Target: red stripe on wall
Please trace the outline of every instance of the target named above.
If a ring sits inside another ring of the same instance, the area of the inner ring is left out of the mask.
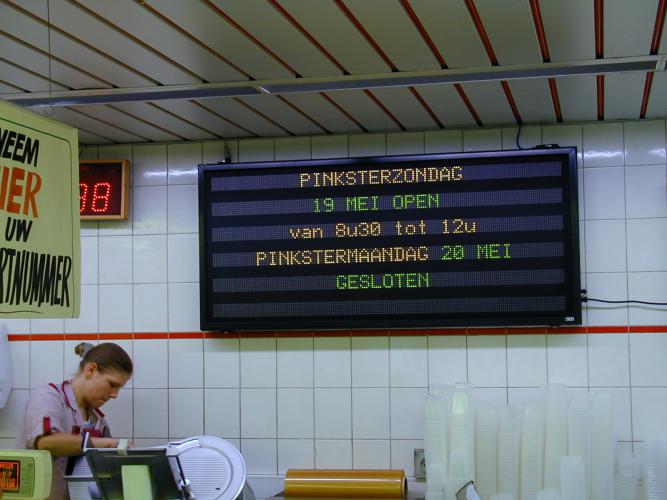
[[[667,333],[667,325],[637,325],[631,326],[629,328],[630,333]]]
[[[65,340],[64,338],[64,334],[31,334],[30,336],[30,340],[34,341],[38,341],[45,340],[50,341],[54,340],[61,341]]]
[[[204,338],[207,339],[239,339],[240,335],[237,333],[232,333],[210,332],[204,332]]]
[[[174,332],[168,334],[168,339],[204,339],[204,332]]]
[[[29,341],[30,339],[30,335],[28,334],[9,334],[8,336],[8,340],[11,341]]]
[[[106,341],[117,340],[194,339],[227,339],[250,338],[307,337],[352,337],[361,336],[379,337],[473,335],[567,334],[616,334],[639,333],[667,333],[667,325],[633,325],[629,326],[615,325],[605,325],[601,326],[557,327],[501,327],[412,329],[380,330],[337,330],[315,331],[285,331],[281,332],[271,331],[241,332],[230,333],[214,332],[158,332],[58,334],[8,334],[9,341],[52,341],[75,340],[102,340]]]
[[[518,327],[506,328],[506,335],[525,335],[546,334],[546,327],[523,327],[525,328]]]
[[[591,334],[602,333],[600,334],[617,333],[629,333],[629,326],[588,326],[587,329],[587,333]]]
[[[169,335],[167,332],[143,332],[139,333],[134,333],[133,337],[135,340],[148,339],[152,340],[155,339],[167,339]]]
[[[441,329],[437,329],[429,330],[429,335],[439,336],[462,335],[467,335],[467,328],[443,328]]]
[[[99,340],[132,340],[134,337],[134,333],[99,333]]]

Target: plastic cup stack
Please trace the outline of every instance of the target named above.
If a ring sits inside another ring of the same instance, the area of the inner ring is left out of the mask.
[[[560,459],[567,454],[568,424],[567,420],[568,406],[567,386],[560,384],[550,384],[545,387],[545,439],[544,462],[544,488],[549,489],[558,489],[560,485]]]
[[[470,458],[466,450],[460,449],[452,450],[450,457],[450,466],[449,475],[445,482],[445,498],[448,500],[455,500],[456,493],[472,479],[468,475],[472,467],[469,462]]]
[[[440,469],[437,473],[441,479],[439,486],[441,492],[444,487],[444,477],[446,477],[448,466],[445,413],[446,404],[441,396],[429,394],[426,399],[425,408],[424,433],[424,445],[425,459],[427,467],[427,491],[436,491],[435,487],[431,488],[432,476],[428,474],[428,470],[435,469]]]
[[[498,491],[510,494],[514,500],[519,500],[520,482],[520,422],[518,418],[508,416],[504,416],[500,419],[498,443]]]
[[[493,494],[490,498],[490,500],[516,500],[514,496],[510,493],[502,492],[501,493],[497,493]]]
[[[645,441],[644,448],[644,462],[643,479],[645,495],[646,500],[667,500],[667,443],[664,439],[650,438]]]
[[[616,464],[616,473],[614,479],[614,500],[636,500],[637,492],[637,485],[636,462],[631,453],[627,452],[618,456]]]
[[[586,491],[587,497],[590,493],[591,449],[591,407],[589,394],[579,394],[570,401],[568,413],[568,455],[575,455],[581,457],[584,464],[584,475],[586,484],[589,489]],[[567,498],[562,491],[562,497]]]
[[[608,393],[594,393],[591,398],[591,418],[594,423],[591,429],[591,460],[590,483],[590,500],[608,500],[614,497],[613,489],[614,483],[614,454],[615,446],[614,433],[613,402],[612,395]]]
[[[560,493],[559,489],[542,489],[537,491],[537,500],[561,500]]]
[[[428,465],[427,461],[426,471],[427,479],[427,485],[425,495],[425,500],[444,500],[445,496],[444,490],[445,486],[444,476],[440,464],[436,464]]]
[[[476,430],[475,443],[476,449],[475,458],[476,462],[475,469],[475,486],[483,500],[488,500],[493,493],[497,491],[497,479],[498,465],[497,458],[498,436],[498,418],[497,411],[492,406],[483,406],[476,413]]]
[[[527,404],[524,412],[522,425],[520,470],[521,472],[521,500],[536,500],[537,496],[537,491],[542,488],[543,480],[544,425],[544,414],[542,406],[537,403],[532,402]]]
[[[581,456],[573,455],[567,455],[562,458],[561,463],[561,475],[560,486],[561,498],[565,500],[587,500],[588,497],[584,462]]]
[[[474,479],[474,452],[475,448],[474,437],[474,413],[472,407],[472,389],[469,383],[456,383],[452,399],[452,408],[449,425],[449,450],[450,456],[449,467],[450,471],[449,475],[452,476],[452,471],[456,471],[456,478],[466,479],[469,481]],[[460,463],[454,463],[455,458]]]

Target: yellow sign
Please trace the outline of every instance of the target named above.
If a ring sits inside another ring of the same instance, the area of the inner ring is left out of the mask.
[[[80,247],[78,133],[76,129],[0,100],[0,316],[8,318],[45,318],[78,317],[80,305]]]

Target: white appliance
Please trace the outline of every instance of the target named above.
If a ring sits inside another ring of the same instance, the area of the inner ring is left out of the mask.
[[[129,465],[137,463],[146,463],[146,457],[160,451],[166,456],[170,466],[169,477],[163,476],[159,478],[160,483],[171,482],[178,486],[179,496],[157,495],[156,500],[172,500],[172,498],[188,500],[255,500],[255,496],[246,481],[246,470],[245,463],[239,451],[230,443],[220,438],[212,436],[197,436],[170,443],[168,445],[148,448],[130,448],[126,450],[102,449],[90,449],[85,452],[86,459],[79,459],[67,479],[69,484],[70,499],[75,500],[85,500],[103,498],[104,490],[114,500],[122,497],[122,490],[118,494],[116,471],[116,464]],[[102,481],[116,482],[116,486],[107,487]],[[164,473],[164,469],[155,472]]]
[[[0,326],[0,409],[4,408],[6,404],[12,389],[12,370],[10,349],[7,332],[7,328],[5,323],[1,323]]]

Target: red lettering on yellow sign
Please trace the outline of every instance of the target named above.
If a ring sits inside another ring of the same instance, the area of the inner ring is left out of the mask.
[[[42,181],[39,175],[19,167],[13,167],[3,166],[0,178],[0,210],[16,214],[31,215],[38,219],[38,212],[36,200],[36,196],[41,188]]]

